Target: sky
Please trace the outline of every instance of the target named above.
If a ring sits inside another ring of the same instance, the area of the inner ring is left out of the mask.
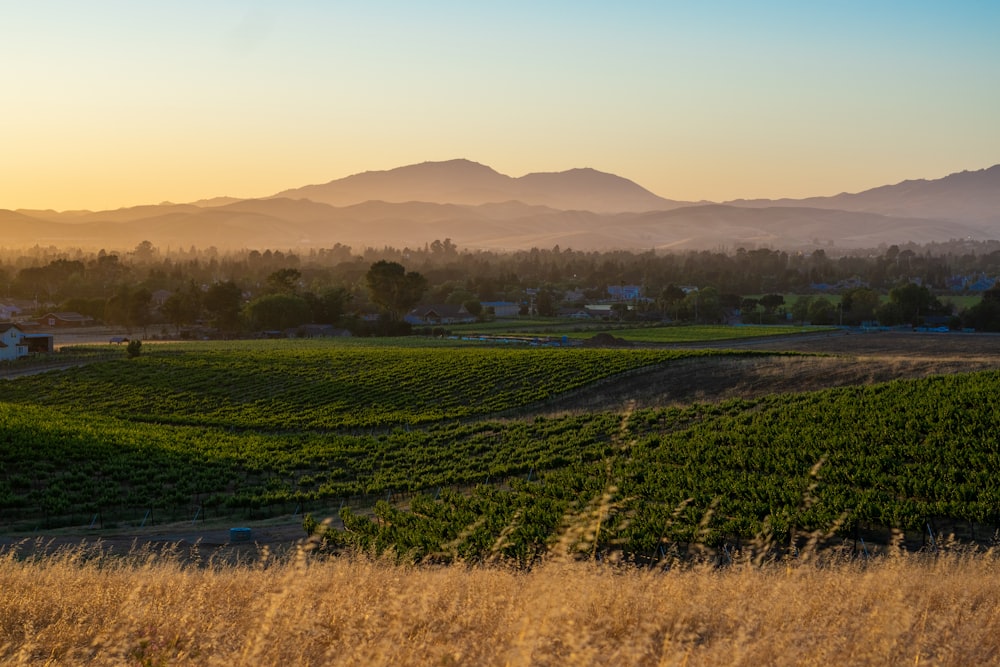
[[[589,167],[628,178],[663,197],[689,201],[829,195],[1000,164],[1000,3],[993,0],[822,2],[553,1],[461,2],[185,0],[157,3],[126,1],[0,0],[0,209],[108,209],[166,201],[185,202],[218,196],[263,197],[293,187],[426,161],[468,158],[508,175]]]

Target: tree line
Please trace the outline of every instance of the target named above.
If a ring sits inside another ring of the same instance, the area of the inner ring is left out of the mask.
[[[397,329],[404,313],[417,302],[467,304],[473,310],[480,302],[509,301],[525,304],[526,312],[553,315],[559,308],[607,298],[607,286],[641,285],[644,300],[618,309],[616,317],[665,317],[676,320],[713,321],[723,312],[741,309],[745,320],[766,323],[780,318],[834,324],[854,324],[871,319],[895,325],[952,312],[943,298],[954,291],[956,276],[968,281],[1000,275],[1000,242],[957,241],[947,244],[893,246],[838,255],[819,249],[804,253],[766,248],[685,252],[623,251],[587,252],[557,247],[513,252],[461,250],[447,239],[416,248],[369,248],[359,251],[343,245],[297,253],[269,249],[222,253],[214,249],[160,249],[145,241],[129,252],[89,252],[38,247],[18,253],[0,250],[0,287],[8,299],[30,300],[41,308],[75,311],[108,323],[143,328],[155,323],[180,329],[201,322],[228,333],[248,329],[283,329],[305,322],[366,328],[361,314],[382,313],[382,328]],[[994,294],[990,291],[979,306],[966,312],[961,322],[980,329],[1000,327]],[[820,284],[840,295],[839,300],[825,297]],[[786,305],[782,295],[808,295]]]

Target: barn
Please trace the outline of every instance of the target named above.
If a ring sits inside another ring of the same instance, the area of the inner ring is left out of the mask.
[[[61,328],[89,326],[94,323],[94,318],[74,312],[61,312],[57,313],[48,313],[40,319],[40,324],[44,326]]]

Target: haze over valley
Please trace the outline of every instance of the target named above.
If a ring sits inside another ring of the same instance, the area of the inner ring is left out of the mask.
[[[461,248],[511,250],[556,246],[581,250],[631,249],[644,250],[776,247],[788,249],[830,248],[853,249],[908,242],[922,243],[967,238],[975,240],[997,239],[1000,226],[1000,165],[929,180],[911,180],[854,193],[803,199],[710,201],[678,201],[659,196],[625,177],[588,168],[511,177],[474,161],[456,159],[360,173],[323,184],[307,185],[258,199],[217,198],[182,204],[166,203],[100,211],[0,210],[5,247],[41,246],[123,249],[147,240],[160,247],[214,247],[233,250],[259,248],[308,249],[340,244],[355,247],[420,247],[433,240],[449,238]]]

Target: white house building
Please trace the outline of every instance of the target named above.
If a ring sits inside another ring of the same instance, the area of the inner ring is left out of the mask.
[[[0,324],[0,361],[12,361],[28,355],[28,347],[24,340],[24,333],[16,326],[12,324]]]
[[[484,312],[491,308],[493,309],[493,315],[498,318],[507,318],[518,317],[520,310],[520,306],[518,303],[506,301],[487,301],[481,303]]]

